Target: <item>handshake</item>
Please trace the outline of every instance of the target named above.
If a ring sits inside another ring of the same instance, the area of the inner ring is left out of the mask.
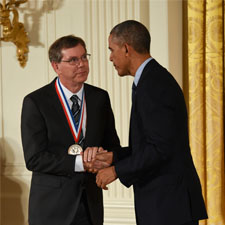
[[[107,185],[115,180],[116,180],[117,177],[114,166],[112,166],[113,158],[113,152],[109,152],[101,147],[89,147],[85,149],[85,151],[81,153],[83,161],[84,168],[86,172],[96,173],[96,180],[97,186],[105,190],[108,190]]]

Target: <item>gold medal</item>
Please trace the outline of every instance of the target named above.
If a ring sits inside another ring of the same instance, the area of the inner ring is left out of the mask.
[[[68,150],[68,154],[71,155],[79,155],[83,150],[81,146],[77,144],[73,144],[75,145],[71,145]]]

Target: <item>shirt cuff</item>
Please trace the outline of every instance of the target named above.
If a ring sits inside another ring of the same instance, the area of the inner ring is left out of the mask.
[[[82,157],[81,155],[77,155],[75,159],[75,172],[84,172],[83,162]]]

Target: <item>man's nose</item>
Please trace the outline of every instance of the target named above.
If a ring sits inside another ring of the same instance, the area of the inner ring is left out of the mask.
[[[109,60],[112,61],[113,61],[112,56],[112,54],[110,54]]]
[[[82,67],[84,65],[84,61],[81,59],[79,59],[78,64],[77,63],[78,67]]]

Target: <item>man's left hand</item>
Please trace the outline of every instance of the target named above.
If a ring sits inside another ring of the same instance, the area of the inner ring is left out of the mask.
[[[97,186],[105,190],[108,190],[108,187],[106,185],[110,184],[112,182],[117,179],[117,175],[115,169],[115,168],[116,167],[112,166],[104,169],[99,170],[97,174],[96,179]]]

